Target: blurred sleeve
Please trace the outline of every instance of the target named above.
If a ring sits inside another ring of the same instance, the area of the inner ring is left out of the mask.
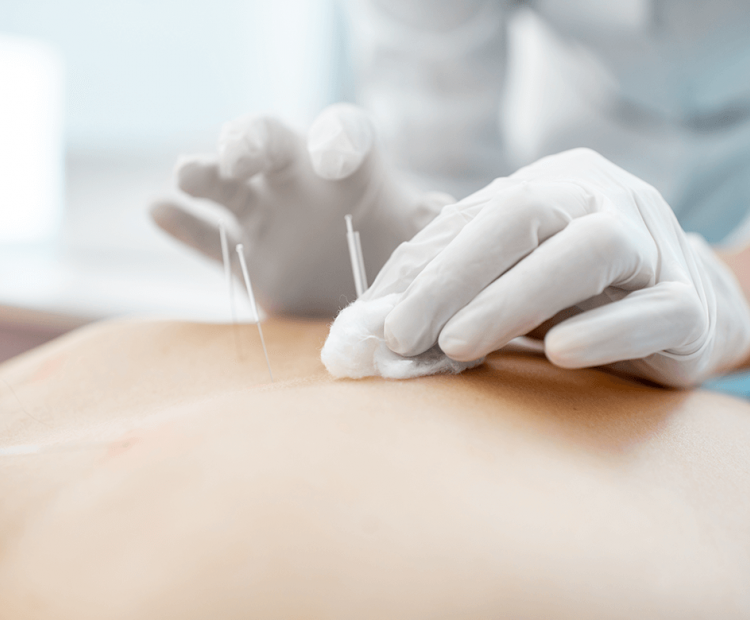
[[[444,190],[459,196],[472,192],[507,171],[498,121],[507,62],[507,19],[511,3],[495,0],[468,0],[461,2],[442,0],[354,0],[341,3],[346,27],[346,46],[354,100],[375,114],[386,147],[400,168],[412,174],[425,189]]]

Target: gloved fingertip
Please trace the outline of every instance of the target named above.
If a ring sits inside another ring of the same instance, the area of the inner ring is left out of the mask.
[[[234,133],[228,133],[220,138],[217,146],[219,169],[222,176],[240,180],[245,180],[267,169],[270,164],[266,155],[266,139],[250,127],[244,134]]]
[[[547,359],[553,364],[561,368],[574,369],[587,367],[593,364],[587,360],[586,351],[579,339],[575,335],[574,330],[567,328],[560,327],[551,329],[546,335],[544,342],[544,348]]]
[[[151,217],[156,220],[162,220],[170,217],[175,208],[169,201],[158,200],[150,204],[148,209]]]
[[[400,342],[397,327],[396,330],[386,316],[384,327],[384,337],[387,347],[392,351],[401,355],[406,355]]]
[[[408,311],[397,306],[386,316],[384,324],[384,337],[387,345],[390,350],[402,356],[409,357],[423,352],[423,350],[419,350],[418,345],[414,338],[416,330]]]
[[[316,150],[318,151],[309,150],[310,156],[313,169],[317,175],[324,179],[331,180],[338,180],[346,178],[355,172],[361,165],[364,155],[344,150],[326,149]]]
[[[254,153],[238,151],[226,152],[220,157],[219,164],[219,169],[221,176],[229,179],[244,180],[248,179],[261,172],[264,172],[268,167],[267,162],[263,161],[263,158]]]
[[[216,163],[215,158],[211,156],[193,155],[181,155],[175,164],[174,171],[177,186],[183,191],[191,195],[200,191],[208,176],[215,174],[215,168]]]
[[[435,338],[430,320],[423,312],[415,311],[419,304],[401,302],[395,306],[385,318],[384,327],[384,338],[389,349],[394,352],[406,357],[416,356],[431,348],[435,343]]]
[[[190,170],[191,167],[195,165],[195,158],[190,156],[184,155],[180,155],[175,163],[173,169],[173,173],[177,181],[179,186],[186,172]]]
[[[323,178],[330,180],[338,180],[351,176],[361,165],[372,148],[374,130],[367,112],[349,104],[336,104],[323,111],[313,123],[308,133],[307,146],[314,172]]]
[[[202,154],[180,154],[176,161],[173,169],[175,174],[179,175],[187,171],[192,171],[198,169],[203,169],[211,165],[216,163],[214,155]]]
[[[172,233],[180,227],[178,225],[180,213],[178,208],[173,204],[167,201],[156,201],[149,206],[149,214],[152,220],[159,228],[168,233]]]
[[[471,361],[482,357],[482,353],[477,353],[475,344],[470,342],[464,337],[452,331],[447,333],[444,329],[438,340],[438,344],[441,350],[450,358],[456,361],[463,362]]]

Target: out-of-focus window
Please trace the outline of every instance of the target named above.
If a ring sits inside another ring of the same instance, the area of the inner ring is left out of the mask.
[[[50,188],[50,214],[61,204],[35,241],[0,239],[0,309],[9,307],[88,318],[143,312],[209,319],[225,319],[227,302],[219,270],[161,233],[150,221],[147,210],[152,199],[176,193],[171,176],[178,154],[212,150],[222,122],[246,113],[271,113],[304,128],[325,105],[337,98],[338,35],[334,0],[189,0],[4,0],[0,5],[0,41],[23,43],[30,59],[39,57],[34,48],[53,61],[21,66],[23,54],[9,55],[0,44],[0,69],[22,81],[31,103],[0,101],[0,132],[11,127],[17,145],[0,152],[0,160],[15,161],[22,145],[30,148],[24,127],[56,126],[37,132],[38,152],[28,160],[47,163],[26,166],[22,176],[9,183],[9,168],[0,171],[0,222],[4,212],[15,219],[22,200],[38,200],[40,186]],[[55,105],[33,105],[32,99],[45,100],[46,91],[58,93]],[[51,75],[47,91],[42,83]],[[38,122],[31,118],[40,109]]]
[[[66,140],[70,150],[166,148],[214,138],[218,124],[234,116],[251,111],[274,111],[294,121],[304,122],[332,98],[333,10],[330,0],[286,0],[280,3],[257,0],[59,0],[6,0],[0,10],[0,31],[39,39],[59,49],[66,67]]]

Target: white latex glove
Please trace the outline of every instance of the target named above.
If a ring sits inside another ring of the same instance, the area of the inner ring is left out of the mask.
[[[312,125],[306,138],[273,117],[242,117],[223,126],[216,153],[181,158],[175,171],[179,188],[190,196],[211,200],[221,207],[236,226],[227,227],[232,247],[240,241],[244,245],[248,267],[259,303],[269,312],[309,315],[332,316],[355,294],[346,240],[344,214],[352,214],[354,226],[360,233],[367,272],[374,277],[399,243],[408,239],[427,224],[442,207],[455,199],[438,192],[423,194],[408,188],[386,165],[378,149],[374,126],[367,112],[348,104],[336,104],[324,110]],[[175,201],[160,201],[152,206],[152,217],[163,230],[213,259],[222,261],[216,216],[201,215]]]
[[[746,358],[750,345],[750,310],[732,273],[717,258],[700,237],[684,233],[666,202],[654,188],[589,150],[579,149],[548,157],[495,182],[457,204],[449,206],[410,242],[400,245],[368,291],[352,308],[374,303],[377,299],[398,295],[377,330],[391,351],[409,357],[432,349],[436,343],[453,361],[475,360],[544,324],[550,328],[543,342],[550,362],[568,369],[617,363],[617,369],[671,386],[689,386]],[[334,322],[330,337],[341,338],[341,329]]]

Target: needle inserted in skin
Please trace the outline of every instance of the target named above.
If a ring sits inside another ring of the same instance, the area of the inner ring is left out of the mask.
[[[353,230],[351,215],[346,215],[345,218],[347,230],[347,240],[357,296],[359,297],[367,290],[367,280],[359,233]]]
[[[242,243],[236,246],[236,251],[238,255],[243,276],[251,306],[259,333],[260,338],[264,354],[267,364],[271,382],[273,382],[273,376],[261,326],[260,319],[248,272],[244,256]]]
[[[229,252],[226,230],[224,223],[219,219],[218,224],[220,235],[223,264],[225,277],[229,298],[231,316],[235,342],[237,349],[238,357],[242,359],[242,352],[240,340],[237,331],[237,322],[233,289],[233,279],[231,269],[231,260]]]

